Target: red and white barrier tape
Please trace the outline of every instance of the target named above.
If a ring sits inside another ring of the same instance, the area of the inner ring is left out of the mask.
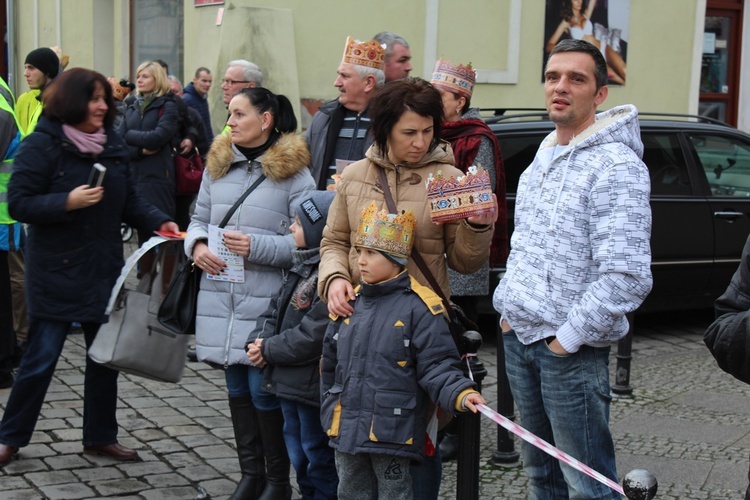
[[[621,485],[553,446],[544,440],[486,406],[481,404],[476,406],[480,412],[514,434],[560,461],[606,485],[623,496],[625,495]]]

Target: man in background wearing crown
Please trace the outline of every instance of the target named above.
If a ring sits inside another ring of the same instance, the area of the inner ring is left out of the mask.
[[[385,46],[386,52],[385,66],[384,70],[385,76],[385,81],[388,82],[408,77],[412,67],[410,62],[412,58],[409,48],[409,44],[404,38],[397,34],[392,32],[380,32],[373,37],[374,40]]]
[[[385,82],[385,48],[374,40],[360,42],[348,37],[346,43],[342,61],[337,70],[337,77],[333,84],[339,91],[339,97],[323,105],[315,115],[305,135],[312,158],[310,169],[319,189],[324,189],[333,184],[333,175],[337,174],[337,160],[347,163],[363,159],[372,141],[368,134],[371,122],[368,113],[369,103],[377,87]]]
[[[443,303],[438,295],[409,275],[406,266],[412,249],[416,220],[411,210],[395,214],[379,211],[374,200],[362,211],[354,243],[361,280],[353,304],[354,312],[350,317],[334,317],[325,334],[321,367],[321,421],[336,455],[336,466],[339,477],[338,498],[368,498],[411,499],[413,491],[410,470],[412,461],[420,462],[424,459],[427,412],[431,401],[454,413],[470,410],[476,412],[476,404],[487,404],[476,390],[474,382],[463,375],[455,345],[443,316]]]
[[[607,99],[607,64],[598,48],[582,40],[563,40],[551,52],[545,70],[545,95],[548,113],[556,128],[542,142],[530,167],[520,177],[517,194],[514,230],[506,273],[494,293],[493,306],[501,314],[507,374],[525,428],[611,479],[617,481],[615,450],[609,426],[610,390],[608,362],[611,344],[628,334],[629,325],[625,315],[637,310],[652,287],[650,240],[651,219],[649,171],[640,159],[643,151],[636,107],[626,104],[598,114],[595,109]],[[526,443],[522,445],[522,462],[529,479],[529,498],[621,499],[615,491]]]

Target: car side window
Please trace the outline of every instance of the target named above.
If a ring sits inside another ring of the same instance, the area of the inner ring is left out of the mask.
[[[683,196],[692,194],[690,181],[684,156],[680,147],[677,135],[673,133],[658,133],[642,132],[642,139],[644,147],[643,161],[648,166],[651,182],[651,196]]]
[[[746,198],[750,197],[750,144],[731,137],[709,134],[691,134],[690,139],[705,172],[713,196],[724,197]]]
[[[541,133],[527,136],[516,136],[516,135],[504,137],[499,134],[498,139],[505,170],[506,184],[506,193],[516,194],[517,190],[519,178],[521,174],[533,161],[541,143],[545,137],[549,132],[545,131]]]

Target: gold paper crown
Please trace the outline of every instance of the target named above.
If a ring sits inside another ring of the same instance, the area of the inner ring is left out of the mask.
[[[454,66],[448,61],[441,58],[436,63],[430,82],[433,86],[470,98],[476,81],[476,74],[470,63],[465,66],[461,64]]]
[[[397,257],[408,258],[412,248],[414,230],[417,223],[412,210],[403,211],[398,214],[390,214],[385,210],[378,211],[375,201],[371,202],[362,212],[354,246],[369,248],[381,251]]]
[[[374,40],[363,42],[356,40],[349,36],[346,41],[342,62],[383,70],[385,66],[385,47]]]
[[[494,204],[490,182],[490,178],[488,172],[476,166],[470,166],[466,175],[458,177],[443,178],[441,170],[437,172],[437,176],[429,175],[426,181],[427,195],[430,206],[432,222],[443,222],[465,218],[480,214],[494,211]]]

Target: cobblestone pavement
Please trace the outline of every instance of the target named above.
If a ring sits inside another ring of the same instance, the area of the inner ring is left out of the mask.
[[[189,363],[180,384],[165,384],[125,375],[120,378],[118,417],[121,443],[139,449],[143,462],[121,464],[106,458],[83,455],[80,445],[84,354],[82,334],[69,336],[30,445],[21,450],[21,458],[0,470],[0,499],[81,499],[111,497],[135,499],[166,499],[225,498],[232,492],[239,475],[222,373],[200,363]],[[710,320],[710,313],[704,312],[639,318],[633,346],[632,398],[616,398],[612,406],[612,425],[618,453],[618,469],[621,475],[636,467],[652,470],[659,480],[659,497],[663,499],[738,499],[746,487],[750,441],[750,389],[719,370],[703,345],[701,335]],[[482,418],[480,494],[481,499],[513,499],[526,497],[526,479],[518,463],[499,467],[490,461],[496,446],[496,426],[488,419]],[[484,382],[484,393],[492,407],[497,402],[496,339],[488,337],[479,355],[489,373]],[[446,463],[441,498],[455,498],[456,463]],[[0,409],[4,407],[10,390],[0,390]]]

